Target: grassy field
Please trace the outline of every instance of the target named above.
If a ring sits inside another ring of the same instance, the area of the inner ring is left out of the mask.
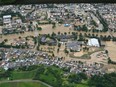
[[[40,80],[44,81],[49,84],[54,86],[54,85],[58,84],[58,80],[60,80],[56,77],[62,75],[60,74],[64,72],[60,69],[53,66],[49,68],[46,68],[44,72],[45,73],[40,74],[39,76]],[[57,75],[58,76],[56,76],[56,75]]]
[[[19,71],[13,71],[12,76],[13,81],[14,80],[21,79],[32,79],[34,76],[36,72],[36,70],[31,70],[33,71],[23,71],[17,72]]]
[[[90,87],[88,85],[88,81],[87,80],[85,81],[80,82],[82,83],[76,84],[76,87]]]
[[[38,82],[12,82],[14,83],[10,82],[8,83],[2,83],[1,82],[0,87],[48,87]]]
[[[76,87],[90,87],[87,85],[83,84],[80,84],[76,85]]]
[[[67,84],[69,85],[73,85],[73,87],[88,87],[88,82],[86,80],[81,82],[82,83],[75,84],[77,83],[73,84],[70,82],[69,81],[68,76],[64,77],[63,75],[64,71],[61,69],[55,66],[51,66],[47,67],[43,66],[38,66],[38,68],[34,68],[30,71],[26,71],[22,69],[25,69],[23,68],[19,70],[15,70],[11,71],[11,75],[8,77],[0,81],[8,81],[8,82],[1,83],[0,86],[1,87],[44,87],[46,86],[41,86],[41,84],[39,84],[34,81],[34,83],[31,82],[33,81],[31,81],[27,83],[26,83],[27,81],[28,80],[33,80],[31,79],[38,80],[39,80],[55,87],[62,87],[62,84],[64,85],[63,87],[65,87],[65,82],[69,83]],[[23,82],[22,84],[22,80],[24,80],[26,80],[26,82],[24,81]],[[4,71],[2,70],[1,70],[2,72]],[[31,66],[30,69],[32,68]],[[9,80],[8,79],[9,77]],[[17,81],[18,80],[20,81]]]

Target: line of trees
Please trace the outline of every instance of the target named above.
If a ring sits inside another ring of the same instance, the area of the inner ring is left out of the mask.
[[[17,0],[1,0],[0,4],[1,3],[2,4],[9,4],[15,2]]]
[[[70,32],[66,33],[68,32],[64,32],[64,35],[70,35],[68,34],[72,35],[71,34],[75,37],[73,37],[75,41],[76,40],[78,39],[80,41],[84,41],[85,39],[85,37],[90,38],[96,38],[103,41],[112,41],[110,40],[115,41],[116,41],[116,37],[113,36],[113,38],[111,35],[107,35],[106,37],[106,35],[102,35],[98,36],[98,34],[96,34],[92,33],[94,34],[88,33],[89,34],[85,33],[84,34],[80,33],[79,34],[76,32],[71,32],[73,33]],[[50,38],[54,38],[57,34],[53,32],[50,36],[50,34],[46,35]],[[63,35],[63,33],[59,32],[58,31],[58,35]],[[57,37],[58,41],[60,40],[58,39]]]
[[[75,26],[74,24],[74,30],[81,31],[83,31],[87,32],[88,30],[87,26],[86,25],[80,26]]]
[[[107,32],[108,30],[108,25],[104,18],[100,15],[99,11],[96,11],[96,13],[98,16],[100,21],[103,25],[104,29],[103,28],[103,32]]]
[[[115,87],[116,85],[116,81],[115,83],[116,79],[116,73],[111,73],[109,74],[105,74],[102,76],[98,76],[96,75],[91,77],[88,83],[89,85],[89,87]]]
[[[10,45],[5,45],[4,40],[1,44],[0,42],[0,47],[9,48],[21,48],[23,49],[27,46],[25,45],[18,45],[14,46]]]
[[[111,60],[110,56],[108,59],[108,64],[116,64],[116,62]]]

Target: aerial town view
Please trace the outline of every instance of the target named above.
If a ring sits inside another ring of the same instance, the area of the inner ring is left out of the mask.
[[[0,87],[116,87],[116,53],[115,55],[116,49],[116,4],[105,4],[101,3],[97,4],[88,4],[82,3],[76,4],[40,4],[18,5],[1,5],[0,8]]]

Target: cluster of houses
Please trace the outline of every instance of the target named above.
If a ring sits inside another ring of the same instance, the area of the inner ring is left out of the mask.
[[[116,8],[115,4],[108,4],[104,5],[100,5],[99,7],[96,8],[98,9],[100,14],[105,20],[105,22],[106,20],[109,28],[109,29],[114,30],[115,30],[116,24]]]
[[[48,18],[53,21],[59,23],[67,23],[67,24],[71,23],[71,19],[73,22],[74,17],[75,19],[75,15],[72,11],[71,13],[71,10],[67,8],[63,8],[66,6],[62,7],[61,7],[50,9],[48,12],[48,13],[50,16]]]
[[[91,30],[94,29],[99,30],[103,30],[103,26],[100,22],[98,18],[91,12],[82,12],[82,14],[78,14],[76,17],[75,22],[73,23],[75,31],[76,30],[80,30],[84,27],[82,26],[86,26],[87,30]]]
[[[46,53],[42,52],[37,51],[39,52],[34,51],[36,52],[32,51],[26,50],[10,49],[6,49],[2,48],[0,50],[0,54],[2,61],[0,65],[2,67],[6,70],[10,68],[14,68],[18,67],[31,65],[36,64],[38,64],[33,62],[37,62],[37,59],[36,61],[37,57],[42,57],[46,55]]]
[[[14,39],[10,39],[4,44],[6,45],[19,46],[29,47],[27,48],[30,49],[34,48],[35,45],[33,39],[31,38],[30,37],[27,41],[26,38],[16,38]]]
[[[70,72],[75,73],[79,73],[83,72],[87,74],[89,76],[94,75],[98,75],[106,73],[104,72],[106,71],[102,69],[103,65],[104,64],[97,63],[87,64],[86,62],[72,61],[74,60],[66,62],[67,67],[69,64],[71,67]]]
[[[72,24],[76,26],[77,26],[77,30],[79,28],[80,30],[79,26],[86,25],[88,29],[92,29],[94,28],[98,30],[102,30],[103,29],[103,25],[102,25],[97,17],[89,11],[97,12],[96,11],[97,9],[106,21],[107,19],[108,25],[109,23],[109,28],[114,29],[116,24],[115,21],[116,20],[115,13],[115,5],[107,5],[99,6],[101,5],[95,6],[91,4],[73,4],[67,5],[69,4],[59,5],[52,5],[52,8],[49,8],[49,5],[44,4],[46,5],[44,5],[25,5],[17,6],[12,5],[6,6],[2,6],[0,7],[1,9],[0,11],[6,10],[5,11],[10,10],[15,13],[19,13],[22,17],[24,17],[27,22],[29,21],[38,20],[40,21],[46,19],[44,20],[49,20],[53,22],[60,23],[64,23],[65,25],[63,26],[70,26]],[[10,33],[14,32],[14,29],[19,28],[23,27],[21,26],[26,26],[23,22],[22,24],[22,19],[18,17],[19,18],[13,18],[11,14],[7,15],[5,15],[2,17],[4,26],[3,29],[3,33]],[[93,20],[98,26],[99,27],[92,26],[94,25],[90,22]],[[7,10],[3,9],[4,8],[8,9]],[[40,9],[41,7],[41,11]],[[108,12],[109,11],[111,12]]]
[[[24,16],[27,21],[27,23],[23,23],[22,19],[19,17],[18,16],[14,17],[11,15],[4,15],[2,18],[3,24],[3,28],[2,33],[5,34],[10,34],[16,32],[22,32],[27,31],[25,30],[31,31],[35,30],[33,23],[31,25],[30,21],[40,21],[45,19],[45,18],[55,22],[58,23],[63,22],[65,28],[73,25],[77,28],[74,29],[77,30],[83,28],[83,24],[84,25],[89,29],[95,28],[96,29],[102,30],[104,28],[103,27],[97,17],[94,17],[96,16],[88,11],[93,11],[93,12],[97,10],[99,11],[101,16],[108,22],[110,30],[111,29],[115,29],[116,21],[116,16],[115,18],[116,12],[115,5],[110,4],[106,5],[102,5],[102,4],[98,6],[95,3],[94,5],[90,4],[74,4],[68,5],[64,4],[60,5],[55,5],[54,4],[55,8],[47,8],[47,5],[46,4],[42,5],[27,5],[15,6],[11,5],[7,6],[0,6],[0,12],[4,10],[7,11],[7,10],[11,10],[15,13],[18,12],[23,16]],[[16,68],[22,66],[26,66],[42,64],[49,65],[54,65],[54,64],[60,67],[61,68],[66,67],[70,69],[70,73],[71,72],[77,73],[84,72],[88,75],[104,74],[105,72],[106,71],[102,70],[103,65],[98,63],[99,64],[94,63],[92,64],[88,64],[84,62],[74,61],[72,60],[64,62],[63,58],[59,58],[59,57],[52,58],[46,53],[39,51],[30,51],[29,49],[27,50],[10,49],[0,48],[0,61],[0,67],[2,67],[6,70],[9,68]],[[53,36],[52,38],[48,38],[46,35],[42,35],[40,39],[40,44],[44,45],[55,46],[59,43],[64,44],[66,48],[70,50],[71,51],[77,52],[81,51],[82,47],[82,45],[86,45],[92,47],[92,46],[96,47],[100,47],[100,42],[95,38],[90,38],[86,44],[82,41],[77,41],[73,39],[77,36],[76,35],[60,34],[57,35]],[[24,45],[26,44],[30,47],[28,48],[33,48],[34,46],[34,42],[29,40],[30,41],[26,41],[25,39],[15,39],[10,43],[14,46],[19,45]],[[98,26],[99,27],[93,27],[93,25],[91,23],[92,20],[94,20]],[[98,54],[97,56],[98,58],[106,55]],[[42,58],[42,60],[38,60],[38,58]],[[42,16],[43,14],[44,16],[44,17]]]
[[[17,68],[23,66],[28,66],[42,64],[49,66],[54,65],[59,66],[61,68],[65,67],[69,69],[69,72],[66,73],[68,73],[72,72],[73,73],[79,73],[83,72],[87,74],[88,76],[95,75],[100,75],[105,73],[105,70],[102,69],[103,65],[104,64],[96,63],[91,64],[84,62],[76,61],[72,60],[68,61],[64,61],[64,58],[63,57],[59,58],[60,57],[56,57],[52,58],[54,57],[48,55],[47,53],[39,51],[33,51],[25,50],[11,49],[7,49],[1,48],[0,51],[0,53],[2,60],[0,64],[0,67],[5,68],[3,69],[8,70],[10,68]],[[40,59],[42,60],[39,60]]]
[[[24,27],[24,24],[22,23],[22,19],[18,17],[14,17],[11,15],[4,15],[2,21],[3,19],[3,26],[2,33],[5,34],[11,34],[15,32],[22,32],[25,31],[21,28]]]
[[[2,10],[1,11],[5,12],[6,11],[5,15],[4,13],[2,14],[1,12],[2,16],[3,17],[0,17],[2,20],[3,25],[2,30],[2,34],[7,34],[20,33],[24,33],[22,32],[26,31],[26,27],[29,26],[27,24],[29,23],[25,23],[24,20],[26,20],[27,13],[28,15],[32,10],[36,9],[31,5],[20,5],[22,6],[14,5],[10,5],[6,6],[0,6],[0,7]]]

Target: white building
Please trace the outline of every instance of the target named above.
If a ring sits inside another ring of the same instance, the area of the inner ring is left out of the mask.
[[[3,23],[7,24],[11,23],[11,15],[7,15],[3,16]]]
[[[100,47],[100,45],[98,39],[94,38],[90,39],[89,38],[87,45],[90,46]]]

